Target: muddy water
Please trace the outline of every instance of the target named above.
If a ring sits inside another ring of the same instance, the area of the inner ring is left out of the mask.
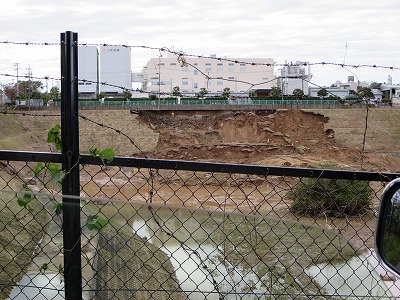
[[[376,266],[372,266],[368,259],[371,255],[367,254],[354,257],[347,261],[348,262],[333,265],[326,263],[320,264],[306,269],[306,273],[310,275],[324,290],[327,295],[342,295],[346,297],[346,299],[358,299],[362,298],[369,299],[394,299],[387,287],[380,278],[376,270]]]
[[[169,174],[168,171],[158,173],[157,177],[153,182],[149,178],[148,170],[139,172],[132,168],[128,170],[113,168],[107,171],[89,170],[97,175],[91,176],[85,175],[81,176],[82,188],[82,197],[95,197],[115,199],[134,202],[147,202],[198,208],[199,207],[214,210],[231,212],[233,211],[249,213],[259,213],[272,212],[280,208],[288,208],[287,204],[281,199],[287,193],[289,183],[280,179],[276,182],[270,177],[268,181],[261,177],[251,178],[247,177],[241,178],[220,174],[211,175],[186,172]],[[150,198],[150,191],[153,192]]]
[[[223,250],[218,246],[210,242],[201,242],[209,232],[213,232],[217,228],[202,228],[196,220],[204,218],[204,212],[198,212],[199,216],[182,210],[174,211],[167,209],[160,209],[156,212],[150,213],[141,212],[141,218],[134,218],[132,225],[133,231],[140,236],[147,239],[169,256],[180,284],[180,288],[187,294],[188,299],[239,299],[256,299],[258,295],[265,297],[268,293],[267,288],[263,286],[256,274],[248,270],[246,272],[239,267],[235,267],[226,260]],[[221,218],[222,214],[216,217]]]
[[[65,299],[64,286],[64,281],[63,277],[57,269],[57,266],[64,266],[64,257],[62,249],[63,242],[62,229],[62,221],[61,216],[54,216],[46,226],[46,233],[40,241],[32,262],[28,267],[27,272],[10,293],[9,299],[17,300],[34,299],[43,300],[52,299],[56,300]],[[92,258],[95,253],[93,245],[96,244],[92,238],[93,233],[84,228],[81,242],[82,246],[83,256],[88,259]],[[83,259],[82,270],[84,288],[88,289],[90,279],[92,278],[92,271],[89,265]],[[52,215],[54,200],[49,201],[52,197],[48,197],[38,193],[36,196],[44,205],[51,215]],[[90,293],[83,291],[83,300],[90,299]],[[44,264],[48,264],[48,269],[40,273],[40,267]],[[84,223],[85,214],[82,214],[82,223]]]

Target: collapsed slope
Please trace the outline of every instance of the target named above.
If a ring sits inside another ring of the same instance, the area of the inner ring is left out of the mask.
[[[259,163],[273,165],[298,165],[305,166],[323,160],[332,160],[338,162],[342,161],[342,157],[346,151],[335,144],[333,131],[324,127],[329,119],[322,115],[298,110],[283,111],[263,111],[237,112],[233,111],[215,112],[163,112],[141,111],[138,118],[142,124],[150,127],[159,133],[159,139],[154,156],[170,159],[199,160],[216,161],[234,163]],[[351,151],[344,156],[351,158]]]

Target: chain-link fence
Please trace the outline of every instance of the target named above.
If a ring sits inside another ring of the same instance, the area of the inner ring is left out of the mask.
[[[37,162],[41,157],[34,156],[34,163],[20,155],[15,161],[9,159],[0,161],[0,227],[0,273],[1,299],[64,299],[64,255],[72,250],[63,245],[62,212],[69,205],[78,205],[81,219],[81,246],[82,294],[84,299],[341,299],[392,299],[400,295],[395,279],[381,268],[374,254],[375,213],[378,208],[382,189],[393,174],[307,169],[281,168],[126,158],[117,158],[107,167],[93,158],[82,156],[80,160],[80,175],[81,197],[65,203],[66,196],[60,196],[59,180],[63,177],[57,170],[57,157],[49,154],[44,163]]]

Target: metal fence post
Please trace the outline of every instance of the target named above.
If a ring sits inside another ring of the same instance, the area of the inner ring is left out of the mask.
[[[62,184],[62,191],[63,195],[68,195],[79,196],[80,192],[79,163],[79,138],[78,115],[78,34],[68,31],[61,34],[61,133],[63,149],[62,152],[62,167],[66,174]],[[80,204],[80,199],[72,199],[67,197],[63,197],[63,232],[65,299],[82,299],[81,246]]]

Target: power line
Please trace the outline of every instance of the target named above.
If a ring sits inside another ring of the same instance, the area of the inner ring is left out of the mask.
[[[83,43],[78,46],[106,46],[115,47],[120,46],[128,48],[138,48],[173,54],[179,57],[188,57],[208,59],[218,61],[225,61],[237,64],[243,64],[255,66],[287,67],[288,66],[336,66],[344,68],[346,67],[351,68],[372,68],[377,69],[400,70],[400,67],[392,66],[388,66],[377,64],[352,64],[329,62],[322,61],[320,62],[312,62],[290,63],[264,63],[254,62],[243,60],[232,59],[225,57],[216,57],[213,55],[208,56],[195,54],[191,54],[180,51],[175,51],[170,49],[166,47],[154,47],[142,45],[111,44],[103,43]],[[4,41],[0,41],[0,44],[20,45],[29,46],[60,46],[60,43],[36,42],[26,42]]]

